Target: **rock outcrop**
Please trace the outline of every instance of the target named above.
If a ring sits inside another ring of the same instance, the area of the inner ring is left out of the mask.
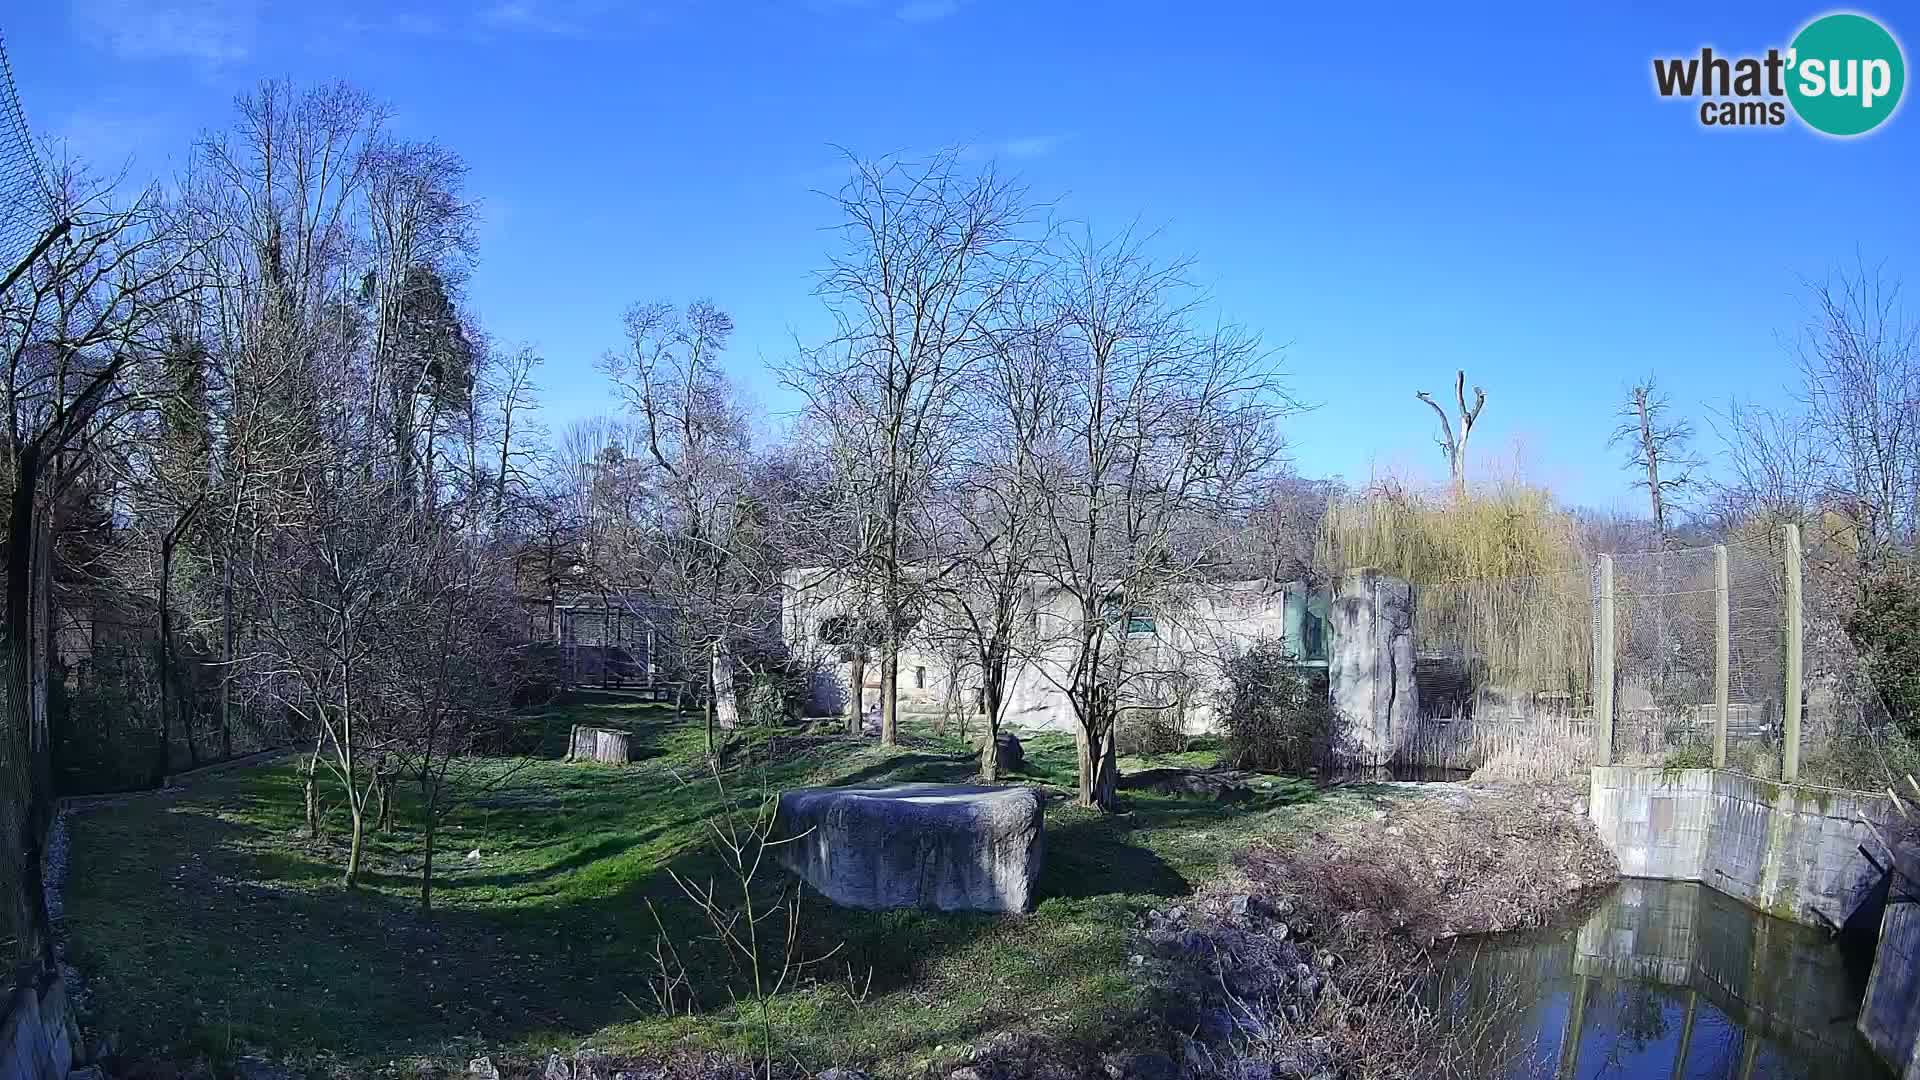
[[[878,787],[832,787],[797,789],[780,795],[773,851],[778,861],[838,905],[869,909],[920,908],[946,911],[969,910],[1022,912],[1031,905],[1044,854],[1043,814],[1039,794],[1031,788],[935,784],[904,784]]]

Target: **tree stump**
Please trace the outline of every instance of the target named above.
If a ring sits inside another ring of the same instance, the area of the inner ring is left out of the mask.
[[[625,764],[629,762],[629,735],[623,732],[574,724],[571,731],[568,761],[594,761],[606,763]]]

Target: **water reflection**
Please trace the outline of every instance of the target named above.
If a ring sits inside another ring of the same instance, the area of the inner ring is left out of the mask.
[[[1853,1028],[1864,984],[1824,933],[1761,915],[1730,898],[1691,882],[1626,881],[1577,927],[1463,940],[1446,956],[1442,969],[1443,1011],[1461,1025],[1481,1025],[1489,1066],[1483,1074],[1589,1080],[1596,1077],[1764,1080],[1891,1079]]]

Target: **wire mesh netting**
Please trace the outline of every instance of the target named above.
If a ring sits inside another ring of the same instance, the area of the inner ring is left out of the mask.
[[[1901,732],[1873,675],[1875,664],[1862,654],[1848,628],[1861,608],[1863,569],[1855,531],[1842,519],[1828,517],[1814,520],[1806,529],[1802,596],[1804,705],[1802,728],[1802,774],[1815,782],[1878,788],[1903,782],[1909,755],[1888,747],[1887,740]],[[1907,666],[1899,665],[1881,675],[1900,678]]]
[[[19,100],[6,54],[4,40],[0,38],[0,275],[10,271],[35,247],[50,223],[48,209],[51,203],[40,162]]]
[[[1656,764],[1676,760],[1702,765],[1710,761],[1718,716],[1719,627],[1722,598],[1720,552],[1711,547],[1613,556],[1615,711],[1613,758],[1622,764]],[[1785,617],[1783,556],[1777,540],[1728,545],[1724,548],[1728,655],[1727,718],[1728,764],[1763,775],[1779,776],[1783,719]]]
[[[1614,650],[1614,760],[1627,764],[1662,760],[1670,749],[1711,744],[1716,682],[1717,568],[1712,551],[1668,551],[1637,555],[1623,555],[1612,558]]]
[[[0,691],[0,955],[5,956],[7,971],[36,963],[44,954],[46,933],[37,891],[40,840],[46,826],[48,749],[44,737],[44,717],[36,740],[28,702],[7,700],[6,691]],[[0,40],[0,281],[6,280],[26,260],[50,225],[49,200],[34,145],[21,109],[3,44]]]
[[[1727,766],[1768,778],[1781,776],[1786,710],[1786,589],[1785,544],[1777,533],[1755,541],[1728,545],[1729,670]]]
[[[1475,769],[1499,759],[1531,759],[1541,771],[1596,759],[1597,664],[1611,664],[1613,720],[1609,759],[1624,764],[1710,764],[1719,718],[1722,620],[1724,616],[1727,765],[1763,776],[1782,776],[1788,622],[1787,554],[1784,533],[1770,532],[1760,538],[1726,545],[1596,557],[1585,569],[1537,577],[1474,580],[1417,586],[1414,620],[1421,721],[1403,753],[1404,764]],[[1806,739],[1857,726],[1857,666],[1843,626],[1809,590],[1806,605]],[[1611,651],[1597,647],[1607,597],[1611,597]]]

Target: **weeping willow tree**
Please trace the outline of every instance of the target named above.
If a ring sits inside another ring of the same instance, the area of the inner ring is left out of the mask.
[[[1415,584],[1415,641],[1419,656],[1455,658],[1471,672],[1472,689],[1492,685],[1524,693],[1559,692],[1577,700],[1588,691],[1591,671],[1593,611],[1589,561],[1579,540],[1577,523],[1544,490],[1516,485],[1440,497],[1401,487],[1376,488],[1333,504],[1325,517],[1315,557],[1322,571],[1331,575],[1357,567],[1377,567]]]

